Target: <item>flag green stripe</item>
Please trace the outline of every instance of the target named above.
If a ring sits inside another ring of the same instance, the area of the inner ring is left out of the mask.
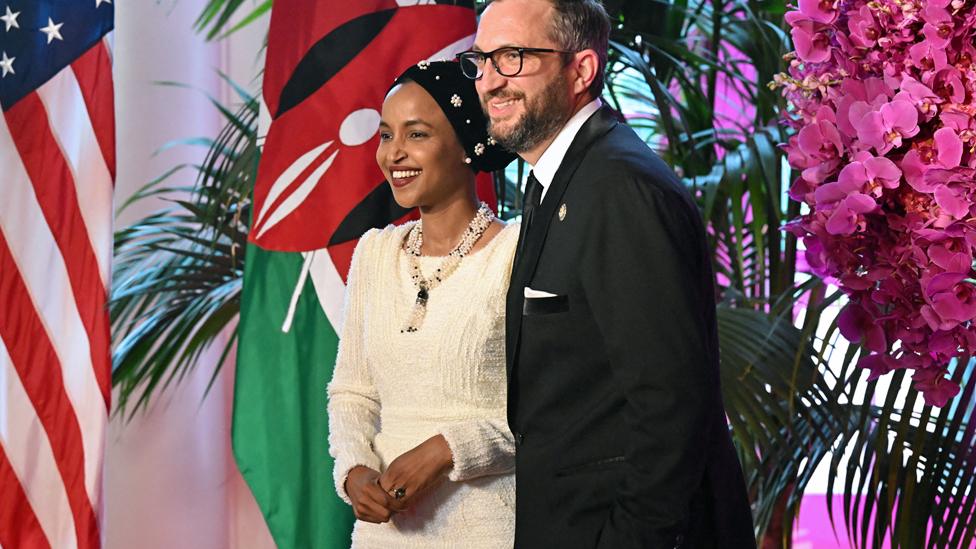
[[[302,257],[299,253],[270,252],[249,244],[247,253],[242,300],[232,432],[233,448],[240,469],[263,513],[279,549],[304,548],[327,549],[349,547],[353,517],[350,508],[336,496],[332,481],[333,461],[328,454],[328,425],[326,411],[326,385],[331,378],[338,342],[337,336],[319,304],[311,280],[307,281],[297,304],[290,334],[280,330],[302,265]]]

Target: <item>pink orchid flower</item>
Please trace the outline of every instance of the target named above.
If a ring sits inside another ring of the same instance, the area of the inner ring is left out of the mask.
[[[897,362],[888,355],[880,354],[866,354],[861,357],[858,362],[858,366],[870,370],[868,381],[872,381],[898,368]]]
[[[859,304],[851,302],[846,305],[837,318],[838,326],[845,338],[852,342],[860,342],[866,348],[875,352],[882,353],[887,350],[887,342],[884,332],[869,312]]]
[[[865,151],[856,156],[857,160],[844,167],[838,175],[838,182],[855,184],[864,192],[876,198],[881,197],[883,189],[896,189],[900,183],[902,172],[893,161],[884,157],[874,157]]]
[[[941,47],[935,46],[931,41],[927,40],[914,45],[909,50],[909,55],[915,67],[923,71],[938,71],[946,67],[948,63],[948,59],[945,50]]]
[[[926,38],[933,48],[946,48],[953,33],[953,23],[952,18],[948,11],[943,7],[930,5],[923,11],[923,17],[926,22],[923,27],[923,34]]]
[[[905,100],[917,105],[920,111],[927,121],[938,114],[938,106],[943,100],[931,89],[917,80],[909,76],[905,76],[900,84],[900,90],[894,97],[894,99]]]
[[[927,404],[940,407],[944,406],[959,393],[960,388],[957,384],[946,378],[940,370],[933,368],[916,370],[913,376],[913,387],[922,393]]]
[[[881,35],[880,27],[875,20],[871,9],[866,6],[862,6],[859,10],[849,13],[848,23],[848,29],[850,33],[850,38],[854,45],[860,48],[866,48],[874,46]]]
[[[877,209],[877,204],[873,198],[862,193],[856,192],[850,194],[841,201],[834,210],[825,227],[829,233],[835,235],[847,235],[863,231],[866,225],[863,214],[869,213]]]
[[[972,206],[972,202],[967,196],[965,190],[957,186],[941,185],[936,188],[934,194],[936,202],[943,211],[954,219],[962,219],[969,216]]]
[[[798,4],[799,12],[815,22],[826,24],[833,23],[838,17],[837,0],[799,0]]]
[[[966,88],[963,82],[963,74],[956,68],[951,66],[938,71],[933,78],[933,90],[942,100],[953,103],[960,103],[964,102],[966,95]]]
[[[919,132],[918,121],[918,112],[915,106],[910,102],[901,100],[893,100],[875,110],[863,102],[852,104],[850,114],[851,120],[858,133],[858,138],[867,145],[875,148],[879,155],[883,155],[894,148],[900,147],[904,138],[915,136]]]
[[[858,119],[873,107],[879,107],[889,101],[894,91],[880,78],[872,77],[862,81],[851,78],[845,78],[840,85],[840,96],[837,100],[836,119],[838,128],[843,135],[852,138],[857,138],[857,131],[853,124],[851,109],[854,104],[864,102],[868,108],[859,106],[853,113]]]
[[[944,127],[951,128],[957,132],[957,134],[967,130],[976,132],[976,119],[973,118],[973,114],[961,110],[957,110],[953,108],[949,108],[942,111],[939,116],[940,121],[943,123]]]
[[[813,183],[820,183],[836,170],[840,163],[840,159],[844,152],[844,148],[841,136],[834,124],[825,120],[802,128],[798,133],[796,143],[798,149],[807,159],[807,168],[803,172],[803,178]]]
[[[924,296],[926,303],[921,309],[921,314],[932,330],[951,330],[961,323],[969,321],[976,317],[976,285],[968,281],[967,274],[959,273],[942,273],[931,278],[926,285]]]
[[[934,192],[936,185],[926,182],[926,173],[933,168],[951,169],[960,165],[963,151],[963,144],[957,133],[951,128],[941,128],[933,134],[933,139],[918,143],[906,153],[901,163],[901,168],[904,173],[906,181],[917,191],[927,193]]]
[[[962,239],[954,238],[945,238],[928,246],[926,250],[927,256],[931,261],[935,265],[947,272],[964,273],[969,273],[973,263],[973,254],[972,247]]]
[[[800,12],[788,12],[785,19],[792,25],[791,35],[798,57],[804,61],[812,63],[821,63],[830,59],[830,48],[829,37],[825,31],[826,29],[823,25],[809,18]]]

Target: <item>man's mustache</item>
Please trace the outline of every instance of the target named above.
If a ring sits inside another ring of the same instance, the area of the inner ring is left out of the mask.
[[[514,99],[524,99],[524,94],[517,92],[493,91],[495,92],[490,92],[483,97],[482,102],[485,106],[490,100],[495,99],[507,100]]]

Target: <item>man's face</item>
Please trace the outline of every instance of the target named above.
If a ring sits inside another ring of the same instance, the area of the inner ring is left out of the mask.
[[[516,76],[506,77],[499,74],[490,61],[486,62],[482,78],[475,83],[489,122],[489,130],[492,136],[507,149],[520,154],[532,151],[553,138],[570,116],[571,104],[570,85],[565,73],[565,54],[549,53],[525,53],[522,71]],[[549,38],[547,33],[552,21],[552,6],[547,0],[503,0],[491,4],[482,15],[475,41],[474,49],[488,52],[504,46],[562,49]]]

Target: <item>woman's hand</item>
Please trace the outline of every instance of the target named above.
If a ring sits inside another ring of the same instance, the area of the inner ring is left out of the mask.
[[[425,492],[453,467],[453,456],[447,442],[442,435],[438,434],[428,439],[416,447],[396,458],[379,478],[379,484],[390,499],[392,511],[402,511],[408,508]],[[399,489],[403,492],[400,498],[395,497]]]
[[[344,487],[347,494],[352,502],[354,513],[357,519],[373,523],[383,523],[389,521],[393,511],[391,507],[393,500],[391,496],[382,489],[377,481],[380,477],[379,472],[364,466],[357,466],[349,471]]]

